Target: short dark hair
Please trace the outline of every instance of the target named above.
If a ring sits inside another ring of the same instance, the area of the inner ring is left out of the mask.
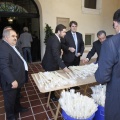
[[[55,33],[58,33],[58,31],[62,31],[62,30],[67,28],[63,25],[63,24],[59,24],[56,26]]]
[[[97,37],[101,35],[101,34],[105,34],[106,37],[106,32],[104,30],[100,30],[99,32],[98,30]]]
[[[120,23],[120,9],[119,9],[114,13],[113,17],[113,21],[116,21]]]
[[[71,25],[74,24],[77,26],[79,24],[75,21],[72,21],[69,23],[69,27],[73,26]]]

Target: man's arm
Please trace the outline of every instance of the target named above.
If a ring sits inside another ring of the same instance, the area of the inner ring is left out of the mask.
[[[95,74],[95,76],[96,80],[100,83],[105,83],[110,81],[112,76],[113,65],[115,64],[117,59],[117,54],[116,56],[117,52],[116,49],[112,41],[113,40],[107,40],[109,41],[105,41],[102,46],[100,54],[100,57],[98,63],[98,68]]]
[[[63,64],[61,57],[60,59],[59,49],[59,45],[55,40],[52,44],[52,48],[50,49],[52,49],[52,53],[53,57],[59,66],[60,68],[64,69],[66,67],[64,63]]]
[[[92,51],[88,51],[90,52],[88,53],[86,58],[88,58],[90,60],[95,53],[96,51],[95,44],[93,42],[93,46],[91,50]]]
[[[30,33],[30,42],[33,42],[32,35]]]

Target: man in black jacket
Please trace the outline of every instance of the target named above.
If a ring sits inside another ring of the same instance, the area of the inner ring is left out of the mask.
[[[61,41],[60,39],[64,37],[66,33],[66,27],[64,25],[60,24],[58,25],[57,25],[55,30],[55,34],[49,38],[47,42],[46,47],[45,53],[42,61],[42,65],[46,72],[47,71],[52,71],[59,70],[59,68],[63,69],[65,72],[69,72],[69,70],[63,62],[61,58],[60,59],[61,53]],[[55,97],[54,92],[52,92],[51,95],[51,99],[55,101],[57,100],[56,95]]]
[[[86,58],[82,60],[84,61],[83,62],[84,64],[89,62],[92,57],[96,52],[98,56],[96,62],[98,61],[100,53],[101,47],[101,46],[103,42],[106,38],[106,32],[102,30],[97,33],[98,40],[94,42],[93,41],[93,46],[91,50],[92,51],[88,51],[90,52],[88,53]]]
[[[66,33],[66,35],[62,41],[61,42],[62,44],[63,54],[62,58],[64,62],[67,67],[75,65],[74,66],[81,64],[80,63],[80,55],[81,57],[84,51],[84,44],[83,40],[82,35],[81,33],[77,32],[77,25],[78,25],[76,21],[71,21],[69,25],[70,26],[70,30]]]
[[[24,85],[25,81],[25,70],[29,70],[28,69],[27,65],[25,61],[21,56],[20,54],[15,47],[17,40],[17,35],[15,31],[11,29],[9,30],[4,30],[3,33],[3,39],[0,43],[0,84],[3,91],[4,102],[7,119],[8,120],[15,120],[15,116],[14,112],[21,112],[29,110],[27,108],[23,108],[20,103],[19,91],[19,87],[20,88]]]

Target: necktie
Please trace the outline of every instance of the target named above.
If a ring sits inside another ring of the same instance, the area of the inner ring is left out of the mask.
[[[73,36],[76,48],[75,53],[76,55],[77,53],[77,48],[78,50],[77,42],[77,38],[76,33],[73,33]]]

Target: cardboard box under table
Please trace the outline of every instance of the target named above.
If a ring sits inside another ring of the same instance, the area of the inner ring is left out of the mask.
[[[60,104],[58,103],[57,109],[56,113],[54,113],[51,107],[49,101],[50,103],[50,97],[51,91],[54,91],[66,89],[72,87],[84,85],[86,85],[85,90],[84,88],[84,92],[86,95],[86,91],[89,86],[87,85],[89,84],[97,82],[96,81],[94,77],[94,76],[87,77],[87,78],[83,80],[84,79],[78,78],[77,77],[77,81],[76,84],[71,85],[73,84],[68,84],[64,86],[55,87],[48,90],[44,90],[46,89],[43,87],[42,88],[39,86],[39,82],[38,82],[40,79],[39,75],[37,74],[39,73],[34,73],[36,74],[31,74],[34,81],[36,85],[42,94],[43,93],[49,92],[49,94],[47,102],[47,107],[49,107],[52,114],[54,118],[54,120],[57,120],[58,117],[58,113],[60,109]],[[62,75],[66,77],[67,77],[67,76],[64,71],[60,70],[57,71],[57,72]]]

